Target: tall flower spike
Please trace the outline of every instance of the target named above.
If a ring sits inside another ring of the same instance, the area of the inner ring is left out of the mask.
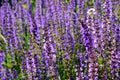
[[[3,80],[5,77],[4,72],[4,68],[2,64],[2,63],[5,59],[5,55],[3,50],[0,50],[0,78]]]
[[[87,24],[88,24],[87,26],[82,20],[81,23],[84,31],[84,43],[86,48],[86,52],[89,56],[88,56],[88,62],[90,63],[88,65],[89,65],[89,68],[88,68],[88,77],[89,77],[89,79],[94,80],[94,79],[97,80],[97,75],[96,74],[97,74],[97,70],[96,70],[97,63],[96,63],[97,58],[95,52],[94,52],[94,42],[93,42],[93,37],[91,33],[91,29],[88,27],[90,23],[88,22]],[[95,74],[93,72],[95,71]],[[95,64],[95,65],[94,65]],[[96,71],[95,70],[96,70]]]

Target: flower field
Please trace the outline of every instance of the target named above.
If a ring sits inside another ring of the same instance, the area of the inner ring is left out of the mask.
[[[1,0],[0,3],[0,80],[120,80],[120,0]]]

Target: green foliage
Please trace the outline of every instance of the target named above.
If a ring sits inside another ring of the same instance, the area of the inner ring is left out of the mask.
[[[65,79],[66,73],[65,75],[66,71],[64,69],[64,65],[62,61],[62,60],[59,61],[58,70],[59,74],[61,79]]]
[[[26,33],[22,33],[21,35],[24,39],[25,44],[24,45],[25,48],[28,49],[29,49],[29,41],[30,33],[24,34]]]
[[[76,77],[76,73],[74,68],[75,64],[75,63],[74,59],[71,59],[70,61],[69,68],[69,72],[71,76],[71,77],[75,79]]]
[[[20,73],[16,79],[17,80],[24,80],[23,74],[21,72],[21,75]]]
[[[16,80],[24,80],[24,77],[21,70],[21,60],[22,62],[21,58],[20,53],[18,53],[17,49],[15,52],[15,63],[12,68],[12,70],[16,70],[16,71],[18,75],[18,76]]]
[[[101,10],[100,13],[101,15],[105,14],[105,12]]]
[[[100,55],[100,57],[98,57],[98,62],[99,64],[103,64],[103,59]]]
[[[5,37],[1,34],[0,35],[0,41],[6,42],[6,41]]]
[[[5,43],[2,41],[0,41],[0,50],[2,50],[6,51],[6,43]]]
[[[4,50],[5,52],[6,48],[7,43],[8,44],[6,39],[5,38],[1,33],[0,35],[0,50]]]
[[[79,48],[80,51],[84,53],[85,52],[85,48],[83,44],[81,44],[78,42],[76,42],[74,46],[74,50],[77,51]]]
[[[93,6],[94,0],[88,0],[90,1],[86,1],[84,4],[84,9],[85,9],[89,6],[91,9]]]
[[[67,3],[71,0],[66,0],[66,4]]]
[[[60,54],[56,56],[58,56],[57,66],[58,64],[58,73],[60,76],[61,80],[64,80],[69,78],[69,76],[67,74],[67,69],[65,67],[65,65],[64,65],[62,56],[61,55],[65,52],[62,50],[57,54]]]
[[[17,71],[18,76],[16,80],[24,80],[23,77],[23,75],[21,71],[21,60],[19,56],[18,57],[18,53],[19,52],[15,53],[15,61],[12,61],[12,57],[9,53],[5,55],[5,61],[2,62],[3,66],[7,68],[11,68],[12,71],[15,70]]]
[[[5,59],[6,60],[2,62],[3,66],[8,68],[12,68],[12,58],[10,54],[8,54],[10,53],[6,54]]]
[[[32,10],[34,13],[35,5],[35,0],[30,0],[32,5]]]
[[[78,48],[79,50],[81,46],[79,42],[76,42],[74,46],[74,50],[77,51]]]
[[[21,72],[21,57],[17,55],[19,54],[17,53],[15,53],[15,57],[16,65],[15,63],[14,68],[17,72],[19,75]]]
[[[87,8],[87,2],[85,2],[84,5],[84,9]]]
[[[26,9],[27,8],[27,4],[22,4],[22,7]]]
[[[120,20],[120,9],[118,10],[118,14],[117,15]],[[120,7],[119,7],[120,8]]]
[[[76,12],[78,9],[79,8],[78,5],[76,5],[74,11]]]
[[[71,77],[70,76],[75,79],[76,75],[76,73],[74,67],[78,62],[78,58],[75,57],[75,54],[71,54],[70,57],[70,59],[67,59],[60,56],[61,55],[65,53],[62,49],[58,54],[59,54],[57,63],[58,67],[58,72],[60,76],[61,80],[67,80]]]
[[[88,0],[88,4],[91,9],[93,6],[93,4],[94,0],[90,0],[89,2]]]

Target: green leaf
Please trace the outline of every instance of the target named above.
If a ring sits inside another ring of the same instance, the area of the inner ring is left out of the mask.
[[[32,12],[34,12],[35,6],[35,2],[37,1],[33,0],[30,0],[30,1],[32,5]]]
[[[7,62],[11,62],[11,56],[9,53],[7,54],[6,55]]]
[[[84,5],[84,10],[87,6],[87,2],[85,2]]]
[[[21,74],[20,73],[16,79],[17,80],[24,80],[24,77],[22,73]]]
[[[79,5],[76,5],[74,11],[77,11],[79,7],[77,6]]]
[[[3,61],[2,64],[4,67],[7,67],[7,65],[5,61]]]
[[[99,64],[103,64],[102,61],[103,63],[103,58],[102,57],[98,57],[98,62]]]
[[[8,68],[12,68],[12,58],[10,54],[7,54],[6,56],[7,66]]]
[[[22,4],[23,9],[24,8],[27,8],[27,4]]]
[[[1,33],[0,36],[0,41],[2,41],[6,43],[6,39],[5,38]]]
[[[77,49],[82,50],[80,51],[84,53],[85,52],[85,48],[83,44],[81,44],[78,42],[76,42],[74,48],[75,51],[79,50]]]
[[[12,68],[12,59],[10,54],[6,54],[5,59],[5,60],[6,61],[2,62],[3,66],[8,68]]]
[[[29,39],[30,33],[24,34],[26,33],[22,33],[21,35],[24,39],[25,45],[24,43],[25,47],[24,45],[25,48],[29,49]]]
[[[34,3],[36,1],[34,0],[30,0],[31,3]]]
[[[5,51],[6,51],[6,45],[8,45],[7,40],[5,38],[1,33],[0,35],[0,51],[1,49]]]
[[[71,0],[66,0],[66,4],[67,3]]]

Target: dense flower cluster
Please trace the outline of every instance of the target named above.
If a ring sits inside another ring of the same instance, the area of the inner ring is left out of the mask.
[[[120,80],[120,9],[119,0],[3,0],[0,3],[0,80]]]

